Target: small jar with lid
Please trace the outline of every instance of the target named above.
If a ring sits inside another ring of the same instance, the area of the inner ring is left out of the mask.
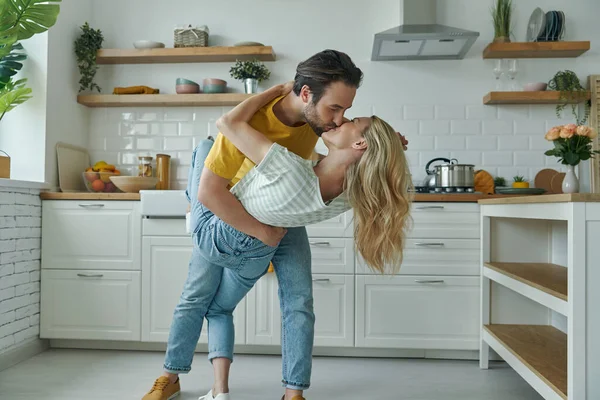
[[[151,156],[142,156],[138,157],[139,162],[138,169],[138,176],[143,177],[152,177],[153,175],[153,170],[152,163],[153,157]]]

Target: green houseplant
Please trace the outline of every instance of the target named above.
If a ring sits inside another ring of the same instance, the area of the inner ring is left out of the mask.
[[[558,91],[560,92],[560,97],[561,103],[557,104],[556,109],[556,114],[560,119],[560,114],[565,108],[569,100],[577,100],[586,95],[586,89],[582,86],[578,77],[572,70],[558,71],[555,76],[548,82],[548,89]],[[586,101],[584,107],[584,115],[580,117],[578,104],[575,103],[571,104],[572,113],[576,120],[576,125],[584,125],[589,116],[591,106],[589,101]]]
[[[74,43],[77,60],[77,63],[81,77],[79,81],[79,93],[87,89],[92,91],[95,89],[99,92],[101,92],[101,88],[93,81],[98,68],[96,63],[97,51],[102,48],[102,43],[104,39],[101,31],[92,29],[87,22],[82,26],[80,28],[82,32]]]
[[[496,0],[494,5],[491,10],[494,28],[494,42],[501,43],[506,43],[510,42],[512,10],[512,0]]]
[[[26,87],[27,79],[13,80],[14,76],[20,71],[23,65],[22,63],[27,57],[22,46],[18,41],[31,38],[35,34],[42,33],[46,31],[56,23],[60,8],[58,4],[61,0],[0,0],[0,120],[11,110],[31,98],[31,89]]]
[[[236,59],[236,64],[230,68],[230,75],[235,79],[244,81],[246,93],[256,93],[257,89],[258,83],[270,79],[270,72],[264,64],[255,59],[256,60],[241,61]]]

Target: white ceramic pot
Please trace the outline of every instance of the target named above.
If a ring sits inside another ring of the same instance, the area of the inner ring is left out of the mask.
[[[562,183],[562,191],[565,193],[579,193],[579,182],[574,170],[575,168],[574,166],[568,165],[566,174]]]

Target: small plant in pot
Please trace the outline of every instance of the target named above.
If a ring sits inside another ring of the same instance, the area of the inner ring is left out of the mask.
[[[564,71],[560,71],[548,82],[548,89],[560,92],[560,99],[561,103],[557,104],[556,109],[556,115],[560,118],[561,113],[565,108],[570,100],[576,101],[585,99],[587,93],[586,89],[582,86],[578,77],[573,71],[566,70]],[[580,117],[579,110],[579,105],[576,103],[572,103],[571,106],[572,114],[575,118],[577,125],[584,125],[589,117],[591,105],[589,100],[584,103],[584,115]]]
[[[255,59],[256,60],[244,61],[237,60],[235,65],[231,67],[230,74],[234,79],[244,81],[245,93],[257,93],[258,89],[258,83],[259,83],[270,78],[270,72],[264,64]]]
[[[518,175],[514,177],[513,178],[512,188],[529,188],[529,182],[522,176]]]
[[[496,0],[494,5],[491,10],[494,28],[494,43],[506,43],[510,42],[512,10],[512,0]]]

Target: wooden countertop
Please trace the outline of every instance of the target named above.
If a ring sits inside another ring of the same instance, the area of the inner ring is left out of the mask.
[[[478,193],[443,194],[433,193],[417,193],[414,198],[414,202],[477,202],[486,199],[505,199],[509,197],[513,197],[515,195],[504,195],[498,194],[490,195]]]
[[[505,196],[501,198],[482,199],[478,201],[481,205],[500,204],[521,204],[544,203],[555,203],[578,202],[600,202],[600,194],[582,193],[576,193],[574,194],[563,194],[541,195],[536,195],[524,197],[509,197]]]
[[[102,193],[80,192],[42,192],[39,197],[43,200],[104,200],[127,201],[133,201],[140,200],[140,193]]]

